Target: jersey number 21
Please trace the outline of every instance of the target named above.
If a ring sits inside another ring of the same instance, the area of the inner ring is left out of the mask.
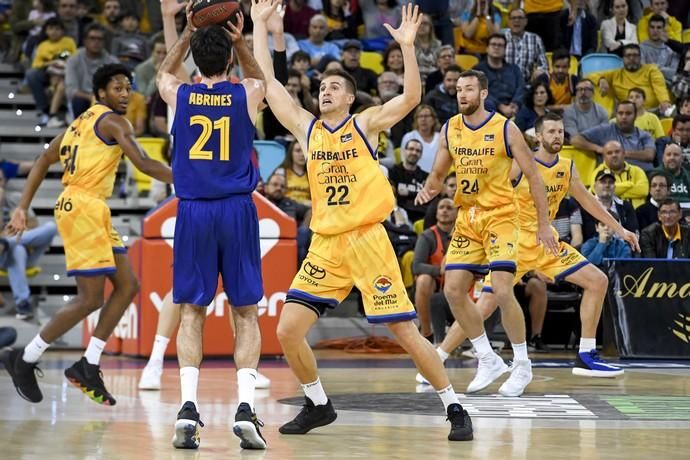
[[[195,115],[190,118],[190,126],[201,125],[202,130],[198,138],[189,151],[189,156],[190,160],[213,160],[213,151],[207,150],[203,150],[212,135],[213,130],[219,130],[220,138],[219,147],[220,145],[220,161],[229,161],[230,157],[230,117],[226,116],[214,121],[203,115]]]

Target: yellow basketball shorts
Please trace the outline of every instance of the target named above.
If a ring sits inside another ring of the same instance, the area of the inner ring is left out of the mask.
[[[116,272],[114,253],[126,253],[126,249],[118,233],[112,228],[110,209],[102,198],[90,194],[85,190],[72,187],[67,187],[59,197],[56,203],[54,214],[58,230],[63,240],[67,272],[68,276],[92,276],[112,274]]]
[[[492,270],[515,272],[518,253],[518,245],[519,231],[517,221],[517,207],[511,204],[491,209],[483,209],[474,207],[466,209],[459,208],[454,231],[446,256],[446,271],[453,270],[465,270],[481,274],[485,274]]]
[[[567,243],[559,240],[559,253],[556,255],[547,252],[544,246],[537,243],[536,234],[532,233],[521,233],[520,237],[519,252],[515,281],[516,285],[528,271],[535,271],[543,274],[555,281],[560,281],[590,263],[581,253]],[[490,277],[487,276],[484,283],[483,291],[492,292]],[[557,239],[557,231],[554,229],[555,235]]]
[[[349,293],[354,285],[361,291],[367,320],[371,323],[383,323],[409,320],[416,317],[415,309],[407,295],[396,256],[383,226],[379,223],[361,227],[341,234],[328,236],[317,234],[313,235],[309,252],[288,291],[286,302],[295,302],[313,310],[319,317],[329,308],[335,308]]]

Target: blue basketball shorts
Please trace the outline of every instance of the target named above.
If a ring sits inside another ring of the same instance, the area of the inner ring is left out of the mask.
[[[174,237],[173,255],[173,302],[205,306],[209,305],[215,297],[217,289],[218,275],[222,276],[224,288],[231,305],[238,307],[256,304],[263,296],[258,217],[251,195],[233,195],[225,198],[210,200],[179,200]]]

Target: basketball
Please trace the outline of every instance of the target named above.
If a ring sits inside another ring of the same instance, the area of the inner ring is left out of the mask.
[[[192,7],[192,22],[195,27],[199,28],[214,24],[223,25],[235,15],[239,8],[239,2],[232,0],[194,0]]]

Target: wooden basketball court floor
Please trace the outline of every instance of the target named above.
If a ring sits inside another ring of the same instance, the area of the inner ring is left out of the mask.
[[[0,370],[0,459],[322,459],[656,459],[690,459],[690,362],[626,362],[626,375],[616,379],[591,379],[572,376],[566,355],[545,355],[534,358],[534,380],[522,398],[505,398],[495,395],[501,380],[479,395],[465,396],[462,392],[474,373],[475,360],[448,360],[449,374],[464,406],[472,414],[475,432],[474,442],[451,443],[446,440],[448,428],[438,396],[414,383],[415,368],[402,356],[360,357],[331,351],[320,352],[321,378],[339,413],[336,423],[303,436],[282,436],[277,427],[298,413],[303,394],[283,360],[263,360],[260,371],[273,380],[270,390],[256,390],[257,416],[265,422],[263,432],[268,444],[268,451],[242,451],[231,427],[236,407],[236,375],[231,360],[207,360],[202,367],[199,387],[201,420],[207,425],[201,431],[201,448],[197,451],[179,451],[171,446],[172,429],[179,406],[179,375],[175,361],[166,361],[162,392],[140,392],[136,388],[144,361],[119,357],[103,357],[104,381],[118,401],[115,407],[98,406],[69,384],[61,372],[80,356],[73,352],[48,352],[40,364],[45,375],[40,381],[44,396],[43,403],[31,404],[18,397],[5,370]]]

